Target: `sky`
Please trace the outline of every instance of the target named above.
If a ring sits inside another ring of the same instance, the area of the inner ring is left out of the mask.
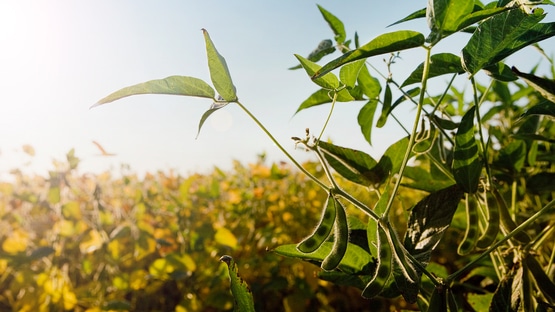
[[[257,126],[236,106],[230,105],[212,115],[197,138],[198,120],[211,104],[210,100],[177,96],[147,95],[129,97],[113,103],[90,109],[99,99],[125,86],[173,75],[193,76],[210,82],[201,28],[208,30],[217,49],[226,59],[240,100],[273,134],[292,155],[302,161],[316,158],[301,149],[295,149],[291,136],[303,137],[307,127],[315,134],[321,130],[330,107],[325,105],[294,114],[301,102],[318,89],[301,70],[292,71],[286,69],[297,64],[294,53],[306,56],[324,39],[333,39],[333,34],[316,7],[317,3],[344,21],[348,39],[357,31],[362,44],[382,33],[402,29],[413,29],[427,34],[426,21],[422,19],[388,28],[390,24],[425,6],[425,1],[337,1],[251,0],[233,1],[219,0],[201,1],[87,0],[77,1],[63,0],[39,1],[19,0],[0,3],[0,174],[0,179],[7,177],[13,168],[45,175],[53,169],[52,160],[63,160],[71,148],[81,160],[79,171],[84,172],[121,171],[122,164],[139,173],[174,170],[182,174],[210,171],[214,167],[229,168],[234,160],[253,162],[264,152],[270,162],[287,159]],[[378,159],[388,145],[405,134],[391,122],[374,133],[372,147],[365,141],[356,120],[357,113],[364,103],[339,103],[324,136],[336,144],[359,149]],[[424,49],[403,53],[392,71],[402,81],[423,58]],[[462,43],[447,41],[442,47],[458,54]],[[369,60],[373,65],[385,71],[382,57]],[[102,156],[93,141],[100,143],[104,149],[115,156]],[[34,147],[34,157],[25,153],[23,145]],[[411,123],[410,112],[400,120]],[[340,55],[325,57],[324,63]],[[552,12],[544,21],[552,21]],[[535,53],[532,61],[541,58]]]

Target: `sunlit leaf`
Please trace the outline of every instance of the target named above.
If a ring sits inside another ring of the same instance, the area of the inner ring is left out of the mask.
[[[319,142],[319,146],[329,164],[340,174],[344,177],[353,182],[366,185],[372,182],[366,176],[378,163],[370,156],[364,152],[331,144],[323,141]]]
[[[506,145],[504,148],[499,151],[499,161],[503,167],[503,168],[512,169],[512,171],[517,173],[521,171],[525,163],[526,157],[526,145],[524,141],[520,140],[515,140]]]
[[[62,214],[66,219],[73,220],[79,220],[82,218],[81,209],[79,202],[73,201],[67,203],[62,206]]]
[[[392,24],[388,25],[388,27],[392,26],[405,22],[420,18],[422,18],[426,17],[426,8],[425,8],[418,10],[410,14],[404,18],[395,22]]]
[[[323,104],[331,103],[333,100],[333,92],[330,92],[330,90],[320,89],[307,98],[306,100],[302,102],[295,113],[295,114],[302,110],[315,106]],[[339,102],[346,102],[358,100],[350,94],[348,90],[344,88],[339,91],[337,95],[337,99],[335,99]]]
[[[104,240],[101,234],[97,231],[93,229],[92,229],[87,232],[87,233],[83,239],[79,244],[79,248],[82,254],[83,253],[84,254],[91,253],[101,248],[104,242]]]
[[[387,118],[391,112],[392,96],[391,89],[388,83],[386,86],[384,95],[384,99],[382,103],[382,110],[381,114],[378,119],[376,126],[381,129],[385,124],[387,120]]]
[[[7,253],[11,254],[15,254],[23,252],[27,249],[29,239],[27,233],[20,230],[15,230],[10,233],[4,240],[2,243],[2,249]]]
[[[378,105],[378,101],[374,99],[369,101],[363,106],[359,112],[357,117],[358,123],[361,129],[361,131],[364,137],[369,144],[372,145],[372,131],[374,127],[373,119],[374,121],[374,115]]]
[[[237,266],[235,262],[232,257],[225,255],[220,258],[220,261],[225,262],[227,265],[230,278],[231,286],[231,291],[235,300],[235,311],[240,312],[247,312],[251,311],[254,312],[254,302],[252,294],[246,282],[239,276]]]
[[[463,59],[463,66],[468,73],[473,75],[481,69],[485,67],[496,63],[519,50],[529,45],[548,38],[555,35],[555,23],[542,24],[538,24],[545,16],[542,9],[535,10],[533,14],[528,14],[519,8],[515,8],[495,15],[487,19],[480,24],[462,51]]]
[[[324,56],[332,53],[335,52],[335,48],[332,41],[328,39],[324,40],[322,40],[319,44],[307,57],[307,59],[313,62],[317,62],[324,57]],[[299,64],[299,65],[289,68],[291,70],[298,69],[302,68],[302,65]]]
[[[322,15],[334,33],[335,37],[335,41],[339,44],[343,44],[346,38],[346,34],[343,22],[340,20],[335,16],[321,6],[317,5]]]
[[[428,5],[426,14],[428,25],[432,32],[429,38],[438,38],[430,42],[436,42],[445,33],[451,33],[459,30],[459,24],[462,18],[471,13],[474,7],[474,1],[446,0],[434,0],[432,1],[428,1]]]
[[[550,79],[539,77],[532,74],[524,73],[520,72],[517,68],[513,66],[512,71],[518,76],[524,80],[528,84],[533,88],[539,92],[543,97],[550,101],[555,108],[555,81]]]
[[[225,101],[232,102],[237,100],[236,89],[233,84],[227,64],[224,58],[216,49],[208,33],[205,29],[202,29],[205,40],[208,61],[208,65],[212,82],[215,88],[219,94]]]
[[[378,98],[381,92],[381,86],[379,80],[371,75],[365,63],[361,68],[357,77],[357,81],[364,94],[368,97],[369,100],[373,100]]]
[[[340,84],[339,79],[332,73],[328,73],[325,75],[323,75],[318,78],[313,79],[314,83],[325,89],[334,90],[338,88]],[[315,63],[310,61],[299,55],[295,54],[295,56],[301,63],[306,72],[309,76],[313,76],[315,72],[321,69],[321,66]]]
[[[348,273],[356,273],[365,272],[367,264],[373,261],[369,253],[359,246],[351,243],[349,243],[346,253],[340,263],[338,268],[342,271]],[[316,251],[309,254],[302,253],[296,249],[296,244],[283,245],[276,248],[273,251],[283,256],[296,258],[312,262],[318,265],[328,256],[332,249],[333,243],[331,242],[326,242]]]
[[[236,249],[238,244],[237,239],[233,233],[228,229],[223,227],[221,227],[216,231],[215,236],[214,238],[217,243],[223,245],[228,246],[233,249]]]
[[[431,56],[428,78],[431,78],[447,74],[453,73],[460,74],[464,72],[464,69],[462,68],[461,61],[459,57],[453,54],[449,53],[441,53],[439,54],[435,54]],[[415,83],[421,83],[424,65],[423,63],[416,68],[402,84],[401,87],[403,87]]]
[[[528,109],[521,117],[525,117],[531,115],[546,115],[550,116],[555,117],[555,104],[551,102],[545,100],[535,105]]]
[[[387,53],[395,52],[420,46],[424,44],[424,36],[419,32],[404,30],[406,31],[399,31],[383,34],[377,37],[361,47],[344,54],[340,57],[330,62],[312,75],[312,79],[315,80],[325,75],[334,69],[351,62],[369,57]]]
[[[352,88],[354,87],[358,77],[361,69],[364,64],[364,60],[360,60],[345,65],[341,67],[339,76],[341,81],[342,82],[347,86]]]
[[[214,99],[215,93],[212,87],[202,80],[193,77],[181,76],[171,76],[163,79],[151,80],[146,82],[123,88],[113,93],[98,101],[93,107],[112,102],[119,99],[133,95],[150,94],[159,94],[178,95],[200,97]]]
[[[513,81],[517,80],[519,78],[512,72],[511,68],[504,63],[503,62],[499,62],[488,66],[483,67],[484,72],[489,76],[497,80],[506,82]]]

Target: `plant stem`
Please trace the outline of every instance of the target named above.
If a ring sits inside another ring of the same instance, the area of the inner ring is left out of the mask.
[[[236,103],[259,127],[270,139],[285,155],[294,165],[312,180],[321,187],[326,190],[330,190],[330,187],[326,185],[318,179],[311,173],[307,170],[290,155],[287,151],[275,138],[257,118],[243,105],[238,101],[234,103]]]
[[[480,100],[478,102],[477,87],[473,76],[471,81],[473,88],[474,100],[476,104],[476,108],[475,112],[477,121],[480,140],[483,155],[482,155],[484,163],[486,174],[487,182],[487,186],[488,190],[491,185],[492,185],[490,168],[488,160],[487,151],[487,146],[484,141],[484,135],[482,130],[481,121],[481,116],[479,110],[481,105],[485,99],[489,91],[493,85],[494,80],[492,80],[483,94]]]
[[[334,92],[332,100],[331,107],[330,111],[323,126],[317,141],[316,144],[317,145],[319,141],[320,141],[327,126],[331,118],[336,102],[338,94],[338,92],[334,90],[333,92]]]
[[[460,275],[487,256],[501,245],[512,238],[519,233],[531,225],[540,217],[544,214],[550,211],[550,209],[555,208],[555,200],[553,200],[525,221],[518,226],[512,231],[506,235],[486,250],[480,255],[467,264],[462,268],[450,275],[447,279],[449,281],[448,285],[452,281],[458,279]]]
[[[422,112],[423,104],[424,103],[430,64],[431,48],[426,48],[426,58],[424,64],[422,78],[422,83],[420,97],[418,102],[417,109],[414,122],[413,127],[411,134],[409,138],[409,143],[399,170],[398,177],[391,194],[391,196],[384,211],[384,218],[388,216],[401,183],[402,178],[407,164],[412,152],[412,148],[414,144],[417,131]]]

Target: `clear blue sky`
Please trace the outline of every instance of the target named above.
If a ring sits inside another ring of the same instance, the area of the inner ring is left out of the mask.
[[[119,88],[148,80],[175,75],[193,76],[209,81],[201,28],[207,29],[220,52],[226,59],[241,100],[295,156],[305,160],[311,157],[301,150],[295,151],[290,136],[303,136],[305,127],[317,132],[321,130],[329,105],[293,115],[299,104],[317,89],[302,71],[288,71],[287,68],[296,64],[294,53],[306,55],[323,39],[332,39],[333,35],[316,6],[316,2],[343,20],[350,39],[357,30],[362,44],[384,32],[403,28],[420,30],[426,35],[426,25],[423,19],[387,29],[387,25],[426,5],[426,1],[292,1],[136,1],[83,0],[25,1],[0,2],[0,143],[0,178],[15,166],[45,174],[54,159],[63,160],[66,152],[73,148],[82,160],[81,172],[94,172],[119,168],[123,163],[140,173],[174,169],[181,173],[210,170],[211,166],[229,167],[231,159],[253,162],[259,153],[266,152],[271,160],[286,160],[253,122],[236,107],[229,106],[213,115],[199,136],[195,139],[199,119],[211,103],[207,100],[170,96],[134,96],[89,111],[90,105]],[[325,136],[340,145],[354,147],[379,157],[392,139],[404,134],[389,121],[387,128],[375,132],[373,148],[364,142],[356,121],[356,115],[363,103],[340,103]],[[403,59],[392,69],[403,79],[425,54],[421,49],[402,55]],[[98,141],[116,157],[101,157],[92,140]],[[36,155],[31,158],[22,151],[23,143],[35,147]],[[370,60],[377,67],[384,68],[380,57]],[[532,60],[540,59],[535,53]]]

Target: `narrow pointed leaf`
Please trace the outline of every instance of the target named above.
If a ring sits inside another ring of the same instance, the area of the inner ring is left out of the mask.
[[[208,33],[205,29],[202,29],[205,40],[208,62],[209,69],[212,82],[216,90],[223,99],[229,102],[237,101],[236,89],[233,84],[227,64],[224,58],[216,49]]]
[[[316,48],[308,55],[307,59],[313,62],[317,62],[323,58],[324,56],[332,53],[335,52],[335,48],[333,44],[332,40],[328,39],[324,40],[322,40]],[[303,66],[299,64],[299,65],[289,68],[291,70],[299,69]]]
[[[555,27],[549,24],[538,24],[545,16],[542,9],[538,9],[532,14],[528,14],[519,8],[515,8],[495,15],[482,22],[478,27],[462,51],[463,59],[463,66],[468,73],[472,75],[487,66],[498,62],[522,48],[531,44],[550,37],[555,34]]]
[[[328,73],[316,79],[313,79],[314,83],[325,89],[333,90],[338,88],[340,84],[339,79],[332,73]],[[302,66],[305,70],[309,76],[313,76],[315,72],[321,69],[321,66],[315,63],[310,61],[299,55],[295,54],[295,57],[300,61]]]
[[[431,62],[430,64],[428,78],[432,78],[446,74],[457,73],[455,74],[460,74],[464,73],[464,69],[462,67],[460,57],[450,53],[439,53],[431,56]],[[403,83],[401,86],[402,87],[415,83],[420,83],[422,79],[424,64],[422,63],[415,69]]]
[[[372,132],[374,125],[373,121],[375,112],[377,108],[378,104],[378,100],[370,100],[362,107],[358,114],[357,119],[363,135],[367,142],[371,145],[372,143]]]
[[[506,82],[513,81],[517,80],[518,78],[506,64],[502,62],[499,62],[494,64],[484,67],[484,70],[487,75],[497,80]]]
[[[332,102],[333,91],[328,90],[324,89],[320,89],[307,98],[306,100],[302,102],[295,113],[296,114],[302,110],[315,106],[330,103]],[[361,99],[360,98],[356,98],[351,95],[347,89],[342,89],[338,92],[337,101],[340,102],[347,102]]]
[[[544,100],[538,104],[528,109],[522,116],[523,117],[529,116],[532,115],[546,115],[550,116],[555,117],[555,103],[549,102],[551,101]]]
[[[231,291],[233,296],[235,300],[235,304],[234,311],[241,312],[246,312],[255,311],[254,306],[254,302],[252,294],[246,282],[239,276],[237,266],[235,262],[232,257],[225,255],[220,258],[220,261],[227,263],[230,278],[231,286]]]
[[[387,27],[393,26],[404,22],[410,21],[415,19],[422,18],[426,17],[426,8],[424,8],[419,10],[418,10],[410,14],[404,18],[389,25]]]
[[[199,135],[202,127],[205,122],[211,114],[227,105],[227,103],[223,103],[225,104],[214,105],[213,103],[212,107],[203,114],[199,122],[198,130],[197,133],[197,137],[196,135],[197,139]]]
[[[346,53],[340,57],[330,62],[315,73],[312,77],[312,79],[316,79],[345,64],[358,60],[382,54],[389,53],[421,46],[424,44],[424,37],[421,33],[407,30],[397,31],[380,35],[366,44],[359,48]]]
[[[334,36],[335,40],[338,44],[343,44],[346,38],[346,34],[343,22],[331,13],[319,5],[317,5],[322,15],[334,33],[335,37]]]
[[[197,78],[184,76],[171,76],[163,79],[152,80],[142,83],[123,88],[105,97],[97,102],[93,107],[112,102],[119,99],[133,95],[150,94],[157,94],[178,95],[209,98],[214,99],[215,95],[215,91],[212,87],[202,80]]]
[[[545,98],[555,104],[555,81],[550,79],[539,77],[532,74],[524,73],[520,72],[516,67],[512,67],[512,71],[521,78],[529,85],[541,94]]]
[[[455,144],[453,166],[453,174],[455,179],[465,192],[469,193],[473,193],[476,191],[481,173],[482,165],[478,155],[478,147],[474,135],[474,120],[475,106],[473,106],[462,118],[459,128],[455,137]]]

